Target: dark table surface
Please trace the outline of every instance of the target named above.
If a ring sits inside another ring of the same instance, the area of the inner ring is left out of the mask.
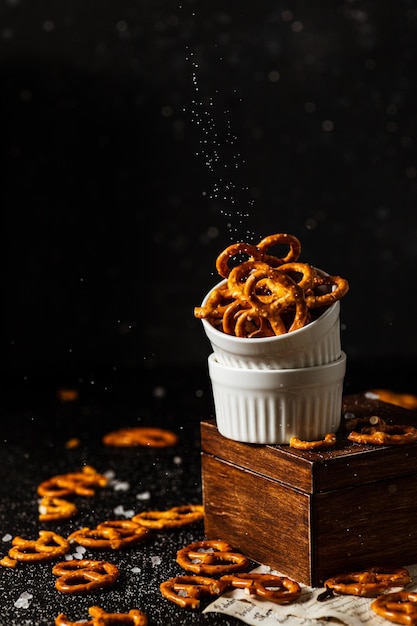
[[[8,553],[11,537],[37,538],[40,528],[49,528],[66,536],[73,530],[82,526],[92,526],[105,519],[124,519],[131,511],[164,510],[172,506],[202,502],[200,467],[200,422],[213,416],[209,380],[205,369],[189,371],[179,370],[120,373],[110,381],[87,377],[36,376],[6,381],[3,388],[1,414],[2,431],[0,457],[0,556]],[[74,621],[88,618],[88,607],[95,603],[108,611],[126,612],[135,607],[147,613],[150,626],[173,624],[239,624],[238,620],[218,614],[202,614],[201,610],[186,612],[160,596],[159,586],[162,581],[185,573],[175,561],[177,549],[187,544],[204,538],[204,526],[201,522],[180,530],[153,532],[149,539],[135,547],[110,554],[88,551],[85,558],[105,558],[119,564],[121,575],[114,588],[92,595],[66,596],[56,591],[50,564],[20,564],[14,569],[0,568],[0,624],[6,626],[40,625],[53,626],[55,618],[61,611]],[[39,523],[37,486],[42,481],[58,473],[78,470],[87,463],[100,472],[113,472],[114,478],[106,488],[97,490],[92,498],[77,497],[79,515],[65,523],[47,525]],[[412,391],[409,366],[403,363],[369,364],[349,365],[345,383],[347,392],[356,392],[376,385]],[[179,436],[178,445],[166,448],[109,448],[102,443],[102,435],[121,427],[137,425],[162,427],[173,431]],[[78,398],[71,402],[63,402],[58,395],[59,390],[68,387],[77,390]],[[31,595],[28,607],[19,607],[19,599],[26,591]],[[79,447],[67,448],[65,444],[73,436],[80,440]]]

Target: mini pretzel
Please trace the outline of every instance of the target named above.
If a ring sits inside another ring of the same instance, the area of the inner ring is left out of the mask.
[[[153,427],[127,427],[106,434],[103,438],[104,444],[110,446],[124,447],[143,446],[156,447],[161,448],[176,445],[178,441],[178,436],[174,433],[164,429]]]
[[[288,276],[282,273],[277,269],[270,269],[266,271],[262,270],[257,270],[249,276],[245,284],[245,297],[257,313],[262,316],[267,317],[276,335],[277,334],[282,334],[282,321],[281,316],[292,310],[292,322],[286,330],[290,332],[304,326],[308,315],[308,311],[301,288]],[[260,287],[271,295],[260,295],[259,290]]]
[[[97,591],[100,589],[113,585],[119,577],[119,570],[117,566],[107,561],[81,560],[73,560],[59,563],[52,568],[52,572],[57,578],[55,585],[56,589],[62,593],[70,594],[74,595],[79,594],[84,594]]]
[[[282,233],[278,233],[265,237],[258,243],[256,247],[262,254],[262,260],[268,263],[272,267],[277,267],[285,263],[294,262],[298,260],[301,252],[301,244],[298,238],[293,235]],[[286,256],[281,258],[267,254],[268,249],[276,245],[289,245],[289,250]]]
[[[301,593],[301,588],[299,584],[291,579],[286,577],[265,573],[246,573],[234,575],[224,576],[220,579],[228,583],[232,586],[238,588],[243,588],[245,592],[251,595],[257,595],[279,604],[287,603],[291,602],[299,597]]]
[[[197,574],[209,576],[225,574],[243,570],[249,565],[249,561],[246,556],[240,553],[234,552],[232,547],[226,542],[219,540],[203,540],[188,545],[178,551],[176,561],[184,569]]]
[[[417,428],[412,426],[402,425],[392,425],[385,424],[372,427],[365,427],[361,429],[361,432],[351,431],[348,436],[348,439],[357,443],[376,445],[398,445],[412,443],[417,441]]]
[[[152,511],[142,512],[132,517],[132,521],[150,529],[173,529],[182,527],[202,520],[204,516],[204,507],[201,505],[184,505],[174,507],[164,511]]]
[[[229,261],[234,257],[240,255],[244,255],[248,256],[250,260],[261,261],[262,259],[262,254],[258,247],[244,242],[239,242],[229,246],[217,257],[216,264],[216,268],[220,276],[226,279],[229,275],[231,270],[229,266]]]
[[[417,408],[417,395],[407,393],[403,393],[395,392],[391,390],[383,389],[373,389],[366,393],[374,394],[380,401],[397,405],[412,410]]]
[[[281,272],[287,275],[294,280],[294,281],[305,293],[313,288],[318,275],[316,270],[309,264],[297,262],[292,262],[290,263],[284,263],[277,268]]]
[[[202,306],[194,308],[194,316],[201,319],[204,318],[209,319],[215,326],[216,320],[221,320],[227,307],[235,301],[226,283],[214,288],[208,297],[206,303]]]
[[[132,520],[115,520],[113,521],[106,521],[99,524],[93,529],[86,527],[79,529],[69,535],[68,540],[91,549],[110,550],[117,550],[126,548],[135,545],[145,539],[150,531]]]
[[[203,596],[218,596],[227,588],[227,583],[209,577],[196,575],[198,576],[179,576],[163,582],[160,586],[161,594],[170,601],[185,609],[198,609],[200,606],[200,598]]]
[[[336,435],[333,433],[329,433],[321,440],[309,441],[305,441],[300,439],[296,437],[291,437],[289,443],[290,447],[302,450],[310,450],[325,449],[333,447],[336,443]]]
[[[233,268],[229,273],[227,281],[228,293],[235,299],[240,299],[244,298],[244,289],[245,283],[250,274],[257,270],[266,270],[271,269],[269,265],[260,261],[249,260],[242,263]]]
[[[373,611],[384,618],[392,622],[399,624],[403,624],[407,626],[417,626],[417,592],[410,592],[400,591],[382,595],[375,599],[370,606]]]
[[[69,472],[65,474],[56,475],[42,482],[38,487],[38,494],[43,497],[55,497],[60,498],[72,495],[88,496],[89,497],[95,495],[95,487],[105,487],[108,482],[107,478],[90,466],[84,466],[81,472]]]
[[[340,594],[367,597],[373,597],[393,587],[398,587],[403,586],[411,582],[411,578],[408,570],[404,568],[384,567],[374,567],[362,571],[338,575],[330,578],[325,581],[324,586],[328,589]]]
[[[114,626],[118,625],[123,626],[148,626],[148,621],[146,616],[143,612],[136,609],[132,609],[127,613],[108,613],[99,607],[97,606],[91,606],[88,611],[93,620],[89,621],[79,621],[75,622],[71,621],[62,613],[55,618],[55,626],[79,626],[82,624],[87,624],[93,626]]]
[[[347,280],[339,276],[325,275],[327,276],[321,276],[317,273],[313,293],[306,293],[306,304],[311,309],[315,309],[321,307],[326,307],[330,306],[345,295],[349,289],[349,284]],[[320,293],[320,288],[325,287],[331,287],[331,290],[324,293]]]
[[[281,318],[277,316],[275,323],[275,332],[274,331],[271,324],[268,319],[260,315],[255,309],[251,308],[240,311],[235,318],[234,334],[238,337],[251,337],[251,338],[272,336],[285,333],[286,331],[285,325]],[[279,333],[276,330],[279,326]]]
[[[66,520],[74,516],[78,511],[76,505],[73,503],[61,498],[51,497],[44,496],[39,503],[39,521],[44,522],[57,521]]]
[[[9,558],[16,561],[28,563],[49,561],[54,560],[68,553],[70,549],[70,545],[67,539],[51,531],[40,530],[38,539],[34,540],[28,540],[18,536],[13,538],[11,547],[8,553]]]

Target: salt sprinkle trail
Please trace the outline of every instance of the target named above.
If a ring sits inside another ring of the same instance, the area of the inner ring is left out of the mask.
[[[230,232],[230,238],[235,241],[238,228],[233,226],[232,221],[237,218],[241,226],[244,220],[250,218],[250,212],[244,212],[237,207],[237,195],[242,191],[247,194],[249,189],[247,186],[238,186],[231,178],[231,172],[236,172],[245,162],[240,153],[232,150],[231,163],[223,162],[222,157],[222,150],[225,146],[233,148],[237,140],[237,136],[232,133],[230,119],[230,111],[224,110],[226,125],[226,136],[222,143],[219,134],[214,112],[214,97],[209,97],[205,105],[200,97],[198,75],[199,66],[194,57],[194,53],[186,45],[186,60],[191,66],[191,80],[195,97],[191,101],[191,107],[189,112],[191,121],[200,131],[202,136],[199,141],[200,147],[196,156],[201,158],[204,164],[213,175],[215,181],[210,192],[202,192],[212,200],[220,201],[222,205],[220,212],[228,221],[227,225]],[[255,236],[253,232],[247,231],[245,240],[253,240]],[[250,199],[247,203],[250,209],[253,208],[254,201]],[[188,112],[185,107],[182,112]],[[194,18],[195,13],[191,13]]]

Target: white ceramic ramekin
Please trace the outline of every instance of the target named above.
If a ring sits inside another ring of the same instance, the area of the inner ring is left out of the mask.
[[[215,328],[209,321],[202,319],[203,328],[210,342],[217,361],[228,366],[248,369],[287,369],[311,367],[333,362],[340,358],[341,354],[340,321],[340,302],[336,300],[319,318],[300,329],[278,336],[262,338],[243,338],[229,335]],[[202,305],[206,303],[210,291],[204,299]],[[223,280],[216,287],[228,281]]]
[[[211,382],[217,427],[220,433],[226,437],[243,442],[261,444],[288,444],[291,436],[310,441],[323,439],[326,434],[336,432],[340,424],[344,376],[346,369],[346,356],[343,351],[339,359],[331,363],[315,367],[292,369],[266,370],[245,369],[227,366],[218,362],[214,353],[210,355],[208,361],[209,374]]]

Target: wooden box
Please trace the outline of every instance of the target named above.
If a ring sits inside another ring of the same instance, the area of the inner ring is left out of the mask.
[[[299,451],[284,445],[258,445],[236,442],[220,435],[213,420],[201,423],[203,501],[205,508],[205,532],[208,538],[221,538],[255,561],[267,565],[304,584],[319,587],[329,576],[374,565],[401,566],[417,562],[417,443],[386,446],[375,446],[355,444],[347,440],[347,431],[343,422],[339,433],[336,447],[327,451]],[[359,417],[378,415],[390,423],[417,425],[417,413],[386,403],[367,399],[363,393],[344,397],[342,423],[346,415]]]

